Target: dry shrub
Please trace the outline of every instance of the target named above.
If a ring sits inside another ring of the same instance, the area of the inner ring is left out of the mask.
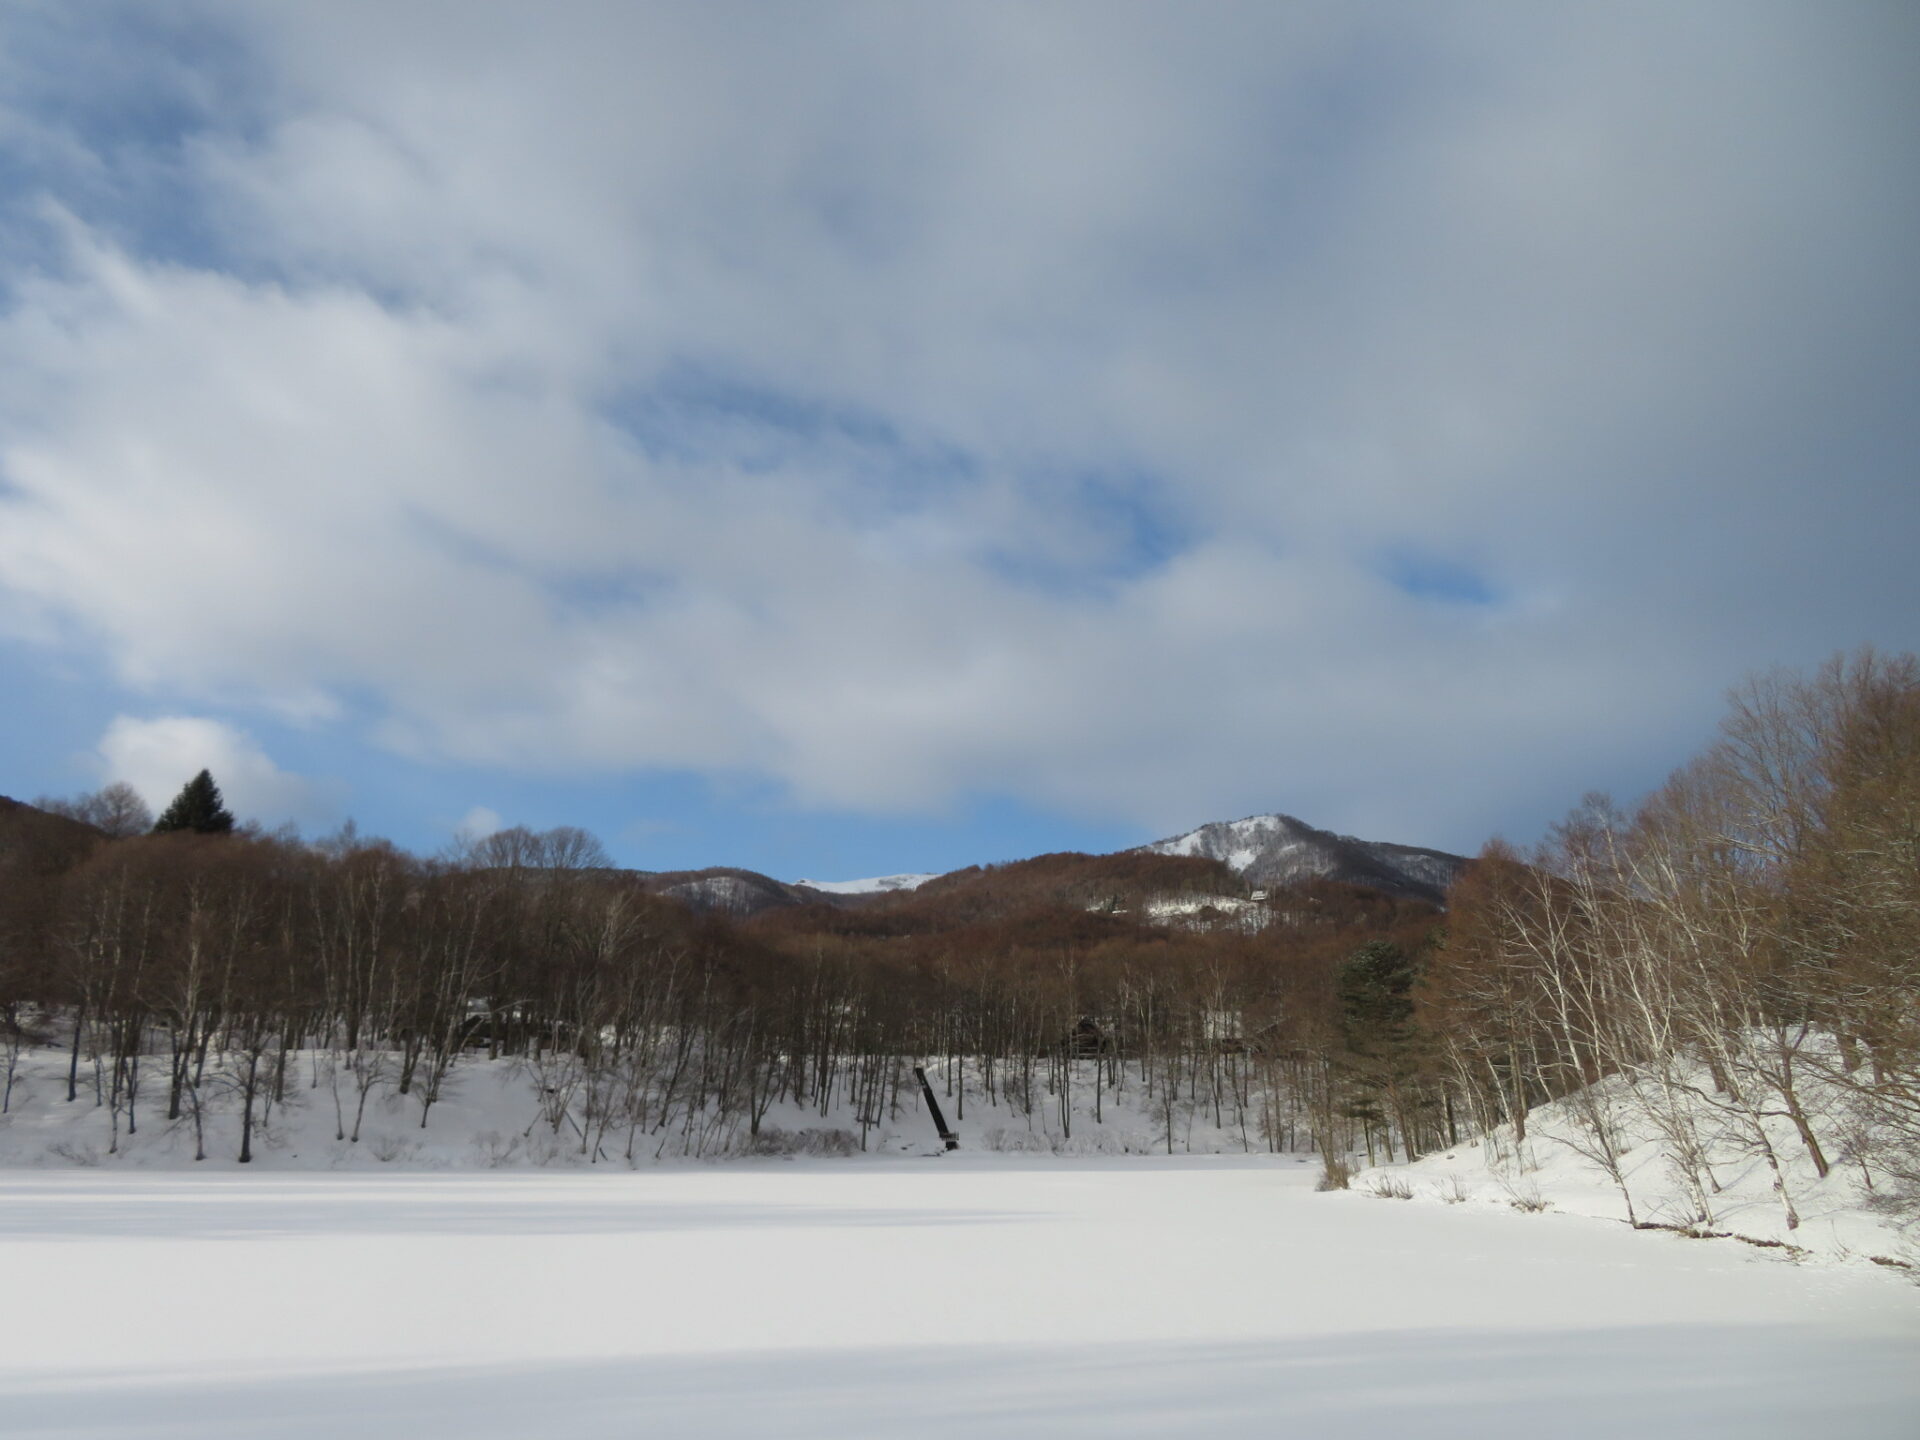
[[[381,1163],[410,1160],[417,1156],[421,1148],[419,1142],[388,1135],[374,1135],[366,1141],[368,1151]]]
[[[845,1157],[860,1153],[858,1138],[845,1129],[836,1127],[810,1127],[789,1131],[777,1125],[765,1125],[756,1134],[744,1137],[737,1143],[735,1153],[748,1156],[785,1157],[800,1155],[823,1157]]]
[[[1054,1145],[1046,1135],[1014,1127],[992,1127],[982,1133],[982,1143],[988,1151],[1003,1153],[1030,1153],[1049,1154],[1054,1153]]]

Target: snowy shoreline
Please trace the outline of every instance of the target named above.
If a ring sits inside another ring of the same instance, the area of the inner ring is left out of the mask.
[[[422,1127],[418,1101],[379,1087],[358,1117],[351,1077],[323,1052],[295,1052],[282,1098],[256,1116],[253,1161],[237,1165],[239,1118],[233,1095],[209,1091],[197,1136],[208,1158],[194,1161],[195,1133],[188,1116],[167,1122],[156,1081],[139,1102],[135,1134],[93,1098],[91,1075],[83,1066],[77,1100],[66,1102],[68,1056],[62,1048],[40,1047],[23,1052],[6,1114],[0,1115],[0,1175],[66,1170],[132,1173],[457,1175],[519,1172],[628,1173],[730,1165],[750,1167],[796,1159],[858,1167],[940,1155],[933,1124],[916,1092],[863,1127],[846,1106],[773,1105],[754,1134],[743,1125],[709,1133],[707,1118],[691,1113],[667,1129],[593,1144],[567,1108],[542,1103],[538,1071],[522,1062],[469,1057],[457,1065]],[[1646,1228],[1742,1238],[1799,1258],[1914,1265],[1920,1254],[1891,1218],[1874,1212],[1857,1170],[1842,1165],[1821,1179],[1800,1156],[1785,1161],[1802,1224],[1788,1228],[1765,1166],[1724,1141],[1714,1152],[1715,1207],[1704,1223],[1691,1210],[1658,1137],[1622,1133],[1625,1177],[1637,1199],[1635,1218]],[[1053,1101],[1022,1112],[1003,1092],[991,1104],[975,1085],[960,1106],[937,1065],[932,1075],[962,1149],[943,1160],[953,1170],[984,1163],[1056,1161],[1071,1168],[1109,1160],[1135,1169],[1214,1158],[1318,1177],[1323,1157],[1308,1151],[1273,1151],[1238,1127],[1213,1124],[1204,1104],[1188,1104],[1174,1124],[1126,1090],[1105,1095],[1102,1116],[1075,1113],[1066,1128]],[[1353,1197],[1627,1221],[1620,1191],[1584,1154],[1563,1102],[1535,1110],[1524,1146],[1506,1128],[1406,1163],[1366,1167],[1362,1155],[1350,1155]],[[360,1140],[341,1139],[359,1118]]]

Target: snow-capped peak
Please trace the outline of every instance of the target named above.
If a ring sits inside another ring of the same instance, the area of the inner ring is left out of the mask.
[[[1219,860],[1252,883],[1287,884],[1310,878],[1338,879],[1439,901],[1465,861],[1463,857],[1418,847],[1366,841],[1317,829],[1287,814],[1273,813],[1205,825],[1186,833],[1139,848],[1148,852]]]

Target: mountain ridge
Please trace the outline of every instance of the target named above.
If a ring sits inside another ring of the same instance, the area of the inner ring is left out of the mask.
[[[1176,836],[1110,853],[1114,856],[1152,854],[1219,861],[1251,887],[1280,888],[1314,880],[1330,880],[1442,906],[1449,886],[1470,862],[1468,857],[1425,847],[1365,840],[1316,827],[1280,811],[1209,823]],[[888,899],[905,899],[923,886],[976,873],[989,874],[1001,867],[968,867],[941,874],[911,873],[854,882],[780,881],[737,866],[648,875],[649,888],[700,911],[717,910],[741,916],[795,904],[857,907]]]
[[[1364,840],[1315,827],[1279,811],[1222,822],[1209,822],[1185,833],[1134,848],[1145,853],[1198,856],[1222,861],[1251,884],[1277,887],[1317,878],[1361,885],[1442,904],[1448,887],[1470,861],[1467,857],[1428,848]]]

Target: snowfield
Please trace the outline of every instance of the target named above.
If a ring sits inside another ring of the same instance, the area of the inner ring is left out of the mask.
[[[1867,1266],[1797,1265],[1747,1247],[1640,1232],[1584,1216],[1386,1202],[1360,1193],[1314,1193],[1315,1165],[1286,1157],[1078,1158],[966,1155],[755,1162],[580,1172],[471,1174],[69,1170],[0,1173],[0,1264],[10,1302],[0,1323],[0,1416],[10,1437],[679,1436],[866,1437],[1321,1435],[1439,1437],[1913,1437],[1920,1399],[1920,1288]]]
[[[0,1433],[13,1437],[610,1437],[1189,1437],[1309,1432],[1335,1436],[1558,1440],[1626,1437],[1901,1437],[1920,1432],[1920,1284],[1866,1257],[1911,1253],[1883,1218],[1867,1213],[1850,1166],[1819,1180],[1796,1158],[1788,1170],[1804,1219],[1789,1251],[1627,1229],[1605,1179],[1555,1135],[1574,1135],[1553,1106],[1534,1112],[1527,1146],[1498,1134],[1419,1161],[1362,1172],[1351,1192],[1315,1193],[1319,1156],[1232,1153],[1259,1142],[1188,1104],[1173,1122],[1109,1091],[1103,1123],[1077,1112],[1070,1138],[1044,1096],[1031,1114],[942,1093],[964,1148],[941,1155],[916,1093],[866,1128],[848,1111],[776,1105],[757,1143],[691,1114],[626,1154],[616,1134],[601,1155],[567,1113],[544,1118],[538,1072],[520,1062],[464,1060],[423,1128],[420,1097],[374,1092],[359,1145],[336,1137],[357,1118],[352,1080],[319,1053],[294,1056],[286,1096],[259,1122],[255,1163],[238,1167],[235,1097],[207,1086],[206,1161],[194,1162],[192,1124],[165,1121],[162,1083],[149,1077],[137,1135],[94,1100],[89,1072],[70,1105],[63,1051],[25,1052],[0,1128]],[[1734,1146],[1718,1149],[1715,1225],[1760,1239],[1784,1234],[1762,1167]],[[1664,1149],[1653,1138],[1623,1134],[1642,1218],[1684,1220]],[[794,1150],[798,1158],[756,1158],[754,1144]]]

